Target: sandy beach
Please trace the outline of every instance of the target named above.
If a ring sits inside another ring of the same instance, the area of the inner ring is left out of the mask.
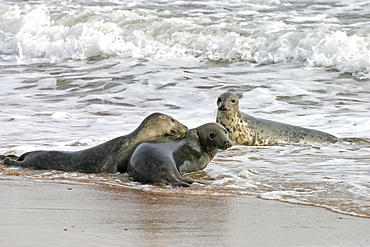
[[[3,176],[0,180],[0,231],[1,247],[28,246],[370,246],[370,219],[343,215],[321,208],[264,200],[256,198],[244,198],[209,196],[167,195],[138,190],[78,184],[63,184],[45,180],[36,180],[21,176]]]
[[[96,174],[62,171],[64,164],[56,169],[34,170],[30,167],[0,167],[0,247],[49,247],[132,246],[136,247],[201,246],[243,246],[370,246],[370,145],[363,140],[370,140],[370,27],[369,23],[370,1],[361,0],[299,1],[269,0],[223,1],[205,0],[201,1],[53,0],[0,0],[0,155],[20,156],[27,152],[40,150],[81,151],[133,132],[148,115],[157,112],[169,115],[191,129],[216,120],[219,96],[227,91],[238,95],[240,111],[253,117],[321,131],[337,137],[340,141],[328,145],[321,143],[302,143],[261,146],[236,145],[218,153],[204,170],[184,176],[199,181],[188,188],[157,187],[135,183],[126,173]],[[281,130],[280,125],[272,124],[267,139],[278,137],[285,141],[304,135]],[[123,164],[121,149],[116,156],[109,155],[110,164]],[[106,157],[109,149],[89,157]],[[251,125],[250,133],[261,128]],[[251,134],[254,139],[261,139],[259,134]]]

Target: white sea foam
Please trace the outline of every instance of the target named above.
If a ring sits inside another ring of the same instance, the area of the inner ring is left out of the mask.
[[[341,30],[340,21],[329,14],[305,13],[297,13],[293,16],[281,16],[279,20],[273,18],[266,20],[262,16],[264,12],[259,13],[261,5],[257,6],[250,2],[242,4],[247,8],[255,8],[255,15],[245,15],[241,5],[235,13],[219,12],[212,19],[200,12],[195,14],[189,13],[178,17],[177,13],[154,11],[141,6],[136,9],[119,9],[108,4],[104,7],[86,6],[80,8],[55,4],[47,5],[26,5],[12,6],[2,3],[2,14],[0,20],[0,48],[5,52],[1,56],[2,60],[14,59],[20,64],[31,61],[44,62],[55,62],[72,59],[77,60],[100,56],[116,56],[121,58],[152,59],[179,57],[191,57],[203,60],[232,62],[243,61],[260,64],[267,64],[291,61],[304,64],[309,68],[322,68],[335,69],[343,73],[352,73],[360,78],[369,78],[370,58],[370,35],[366,23],[360,23],[351,29]],[[328,25],[299,26],[295,23],[320,23],[320,21]],[[284,7],[282,3],[274,2],[274,8]],[[234,3],[230,3],[230,8],[236,8]],[[284,13],[277,11],[278,16]]]

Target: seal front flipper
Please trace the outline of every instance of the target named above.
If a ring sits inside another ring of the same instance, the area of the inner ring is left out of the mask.
[[[187,183],[179,181],[175,182],[170,182],[169,184],[173,187],[189,187],[191,186]]]
[[[191,184],[195,182],[197,181],[194,181],[194,180],[183,177],[182,176],[181,180],[186,183]]]

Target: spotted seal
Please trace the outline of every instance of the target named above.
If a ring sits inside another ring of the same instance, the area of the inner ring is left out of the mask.
[[[338,138],[330,134],[316,130],[301,127],[254,117],[239,111],[239,100],[236,94],[227,92],[220,95],[217,100],[217,108],[218,106],[216,121],[224,126],[228,130],[230,139],[237,144],[253,146],[287,144],[300,144],[317,143],[328,144],[338,142]]]
[[[84,150],[72,152],[60,151],[35,151],[25,153],[15,160],[11,157],[3,157],[3,163],[6,165],[11,165],[37,169],[50,169],[66,171],[73,171],[89,173],[98,173],[105,172],[109,173],[126,172],[128,159],[134,150],[140,143],[164,136],[170,136],[174,138],[182,138],[188,131],[187,127],[168,115],[160,113],[153,113],[145,118],[139,126],[130,134],[115,138],[99,145]]]
[[[215,123],[207,123],[189,131],[183,139],[171,140],[167,138],[163,138],[150,142],[143,143],[138,146],[130,159],[128,166],[128,173],[135,181],[156,184],[169,184],[173,186],[183,186],[188,187],[192,180],[182,177],[183,173],[198,171],[204,169],[217,153],[219,149],[224,150],[232,146],[226,130],[222,125]]]

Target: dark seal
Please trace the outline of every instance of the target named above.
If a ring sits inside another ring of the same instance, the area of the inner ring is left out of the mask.
[[[127,172],[127,163],[130,156],[135,149],[140,143],[164,136],[170,136],[174,138],[180,138],[184,137],[188,130],[186,126],[169,116],[161,113],[153,113],[144,119],[137,129],[127,135],[115,138],[99,145],[84,150],[72,152],[60,151],[38,151],[28,152],[22,155],[16,160],[12,157],[2,156],[4,165],[11,165],[37,169],[49,169],[65,171],[72,171],[90,173],[100,173],[104,172],[108,173]]]
[[[216,121],[224,126],[228,130],[230,139],[237,144],[253,146],[287,144],[300,144],[317,143],[328,144],[338,142],[338,138],[330,134],[316,130],[301,127],[254,117],[239,111],[239,100],[236,94],[228,92],[219,96],[217,100],[218,109],[217,114]]]
[[[128,173],[135,181],[154,184],[169,184],[173,186],[181,186],[188,187],[193,181],[184,177],[180,174],[198,171],[204,169],[217,153],[219,149],[224,150],[231,147],[231,141],[225,128],[219,124],[215,123],[209,123],[200,126],[194,129],[191,129],[183,139],[171,140],[167,138],[158,139],[154,142],[147,142],[140,144],[134,152],[129,162],[128,169]]]

